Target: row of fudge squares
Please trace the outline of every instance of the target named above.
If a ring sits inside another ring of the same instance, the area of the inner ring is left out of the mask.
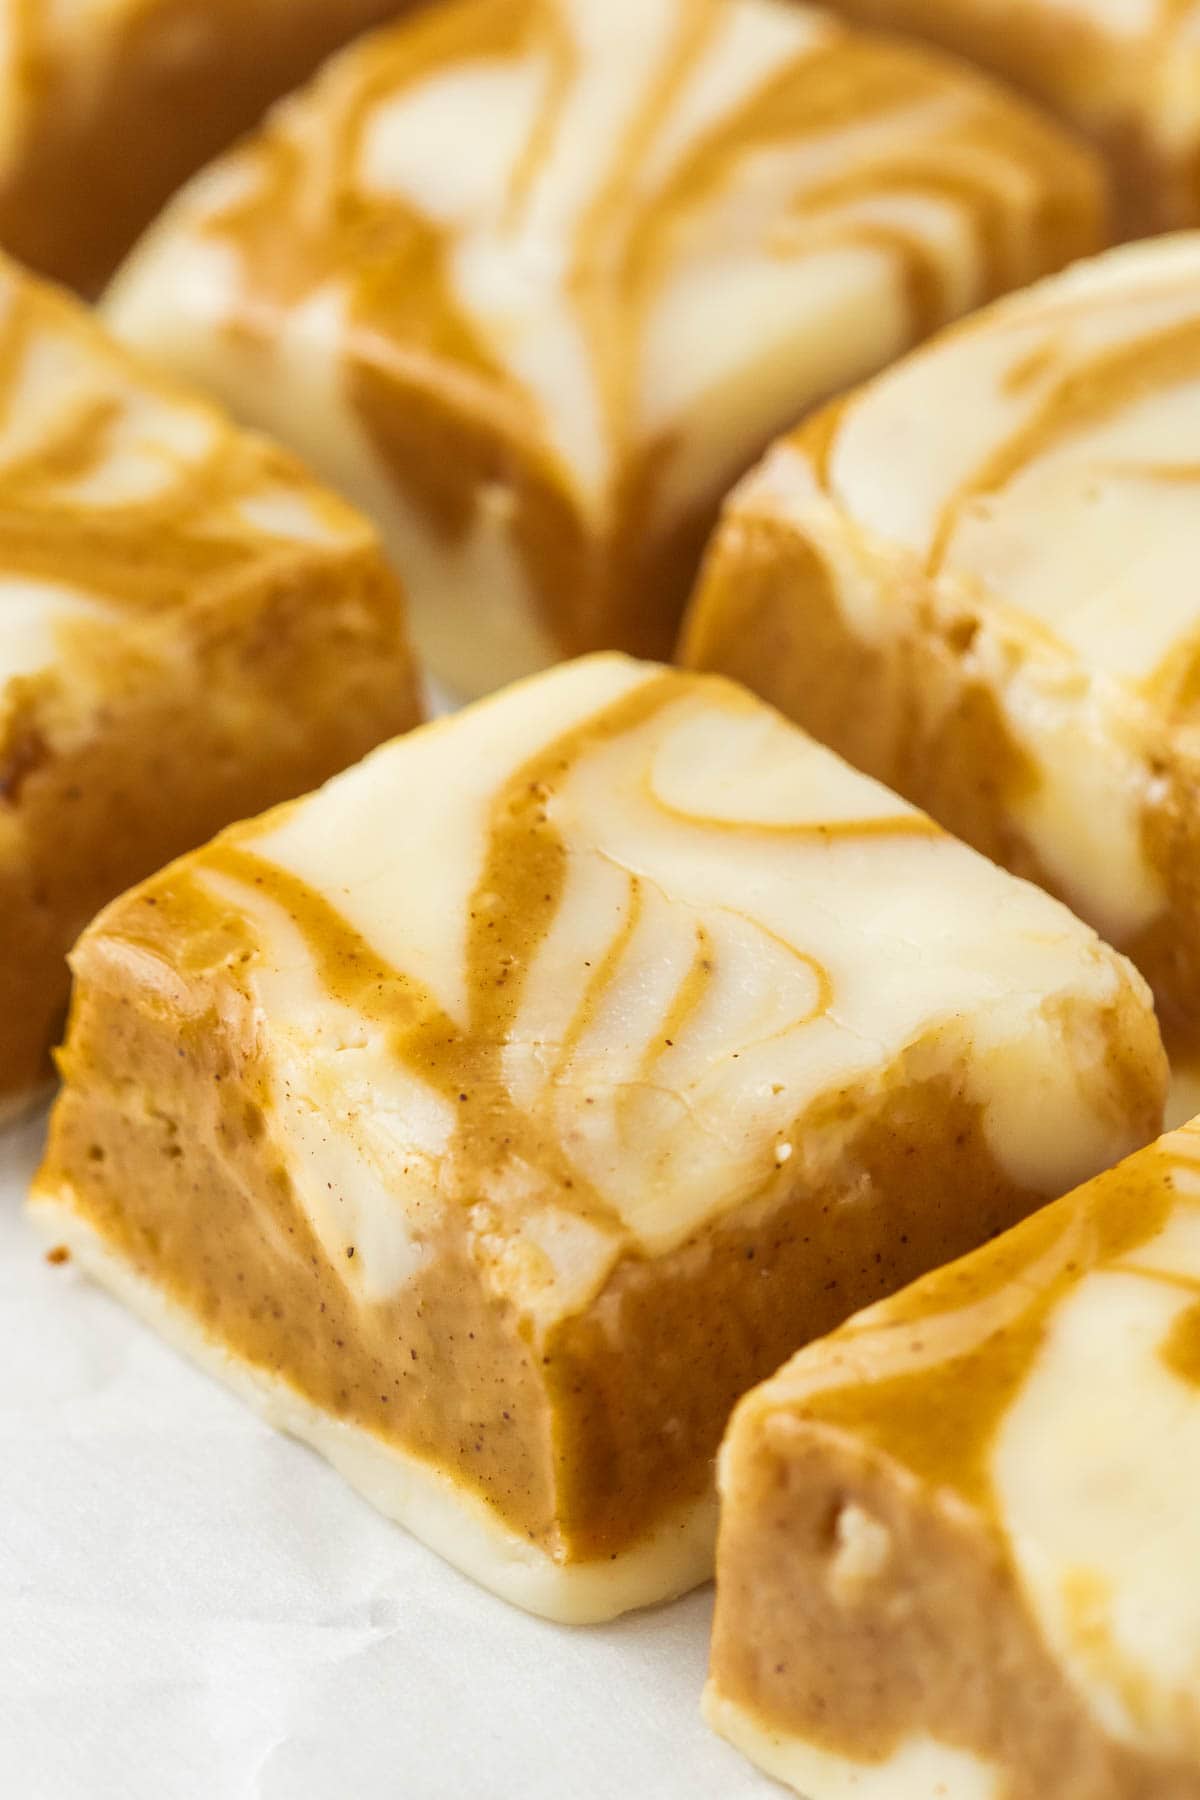
[[[1200,1126],[1111,1165],[1158,1130],[1167,1070],[1146,986],[1131,965],[1045,892],[1002,871],[731,683],[606,655],[574,661],[391,742],[312,795],[227,831],[114,902],[80,939],[63,1081],[31,1213],[51,1242],[442,1554],[507,1599],[564,1622],[596,1620],[686,1590],[713,1567],[713,1459],[722,1439],[718,1594],[707,1710],[713,1725],[809,1799],[1189,1800],[1200,1793],[1196,1482],[1200,1477]]]
[[[996,861],[1052,890],[1137,962],[1152,984],[1173,1054],[1195,1060],[1200,1013],[1200,753],[1195,727],[1200,641],[1191,577],[1200,410],[1200,238],[1187,234],[1111,253],[993,306],[816,415],[774,449],[728,503],[683,633],[683,661],[737,679]],[[6,377],[0,447],[0,891],[6,928],[0,963],[0,1104],[12,1108],[40,1081],[66,993],[65,952],[81,928],[112,895],[235,818],[305,790],[416,719],[418,706],[401,594],[375,530],[290,458],[115,346],[75,304],[9,270],[0,274],[0,348]],[[454,547],[429,562],[456,637],[478,638],[472,588],[454,588]],[[641,609],[652,616],[661,591],[647,588]],[[449,465],[468,492],[474,475]]]
[[[682,639],[684,661],[737,678],[985,853],[1061,896],[1144,969],[1177,1060],[1200,1059],[1200,824],[1193,726],[1199,648],[1190,578],[1200,286],[1200,238],[1159,239],[1018,295],[842,402],[811,410],[964,312],[1098,246],[1105,229],[1096,162],[1010,96],[950,62],[774,0],[670,0],[649,9],[564,1],[548,7],[452,5],[353,47],[261,131],[182,194],[113,285],[105,310],[115,332],[284,441],[369,512],[405,579],[418,651],[449,690],[467,697],[573,654],[614,647],[666,657],[728,488],[779,432],[809,413],[728,505]]]
[[[355,34],[419,11],[416,0],[108,0],[104,6],[4,0],[0,12],[0,102],[6,126],[0,144],[0,243],[34,267],[95,290],[178,185]],[[1096,142],[1111,164],[1123,226],[1130,233],[1200,222],[1200,39],[1194,6],[1174,0],[1146,0],[1118,7],[1109,0],[832,0],[833,10],[859,24],[907,33],[971,59],[1024,89]],[[438,39],[487,52],[539,37],[538,17],[557,12],[587,36],[588,0],[561,0],[552,8],[526,0],[475,0],[468,12],[451,5],[448,19],[392,26],[416,45]],[[716,32],[729,0],[607,0],[605,12],[633,45],[626,63],[633,85],[664,32],[688,38]],[[455,158],[478,123],[487,139],[487,123],[464,94],[440,149]],[[759,0],[754,9],[771,25],[768,6]]]
[[[417,718],[398,569],[424,662],[463,694],[588,648],[667,654],[721,496],[767,442],[821,396],[873,371],[941,323],[1096,246],[1103,238],[1101,184],[1094,160],[1017,100],[935,56],[865,37],[782,0],[707,0],[697,8],[483,2],[444,8],[361,44],[185,196],[116,284],[105,310],[134,353],[126,356],[84,312],[6,265],[0,272],[0,960],[0,1108],[12,1109],[42,1080],[68,989],[64,953],[100,905],[226,824],[307,790]],[[196,396],[201,387],[302,456],[375,524]]]
[[[1154,1134],[1161,1116],[1163,1057],[1144,986],[1057,903],[992,868],[733,687],[606,659],[570,665],[463,718],[396,743],[311,800],[233,832],[117,903],[80,943],[76,1011],[39,1209],[55,1237],[439,1548],[515,1599],[563,1617],[599,1617],[698,1580],[711,1559],[710,1459],[738,1395],[852,1310],[977,1244]],[[352,56],[328,135],[314,98],[203,184],[134,264],[110,307],[119,327],[260,417],[314,455],[377,514],[431,626],[482,656],[465,688],[594,641],[666,642],[720,489],[782,420],[984,296],[1065,259],[1086,212],[1076,153],[988,90],[818,25],[755,36],[778,9],[727,9],[759,60],[706,62],[703,33],[671,67],[661,205],[617,180],[599,231],[570,160],[597,114],[581,105],[543,188],[526,158],[532,237],[485,170],[457,169],[448,195],[429,157],[447,138],[446,23]],[[1035,289],[818,420],[737,497],[685,639],[689,660],[742,675],[987,849],[1068,896],[1141,957],[1177,1030],[1188,1018],[1186,481],[1196,250],[1182,239]],[[228,820],[315,783],[416,717],[401,599],[373,531],[283,455],[116,350],[77,311],[12,274],[3,299],[8,394],[0,516],[9,565],[2,774],[14,1092],[39,1069],[68,938],[111,894]],[[895,1777],[1000,1766],[985,1729],[909,1715],[888,1740],[813,1730],[803,1692],[747,1692],[734,1646],[713,1690],[732,1722]],[[392,191],[316,181],[314,145],[372,143]],[[551,140],[540,88],[522,70],[497,104],[515,143]],[[542,567],[591,610],[532,635],[529,569]],[[832,1530],[850,1562],[888,1559],[863,1497]],[[764,493],[781,497],[767,580],[744,549]],[[629,565],[685,501],[696,519],[688,548]],[[907,106],[929,129],[913,168],[881,127]],[[973,465],[926,541],[922,509],[956,458]],[[595,237],[568,282],[546,243],[569,250],[582,201]],[[759,357],[737,361],[700,327],[734,317]],[[659,421],[646,399],[686,361],[692,386]],[[355,348],[380,338],[388,379],[370,399]],[[470,106],[495,105],[470,42],[459,57]],[[629,248],[650,223],[656,259],[676,228],[679,256],[647,271]],[[914,251],[914,196],[935,190],[944,210]],[[845,135],[888,142],[882,160],[837,164]],[[245,206],[253,255],[237,266],[225,211]],[[1179,1792],[1189,1748],[1151,1728],[1150,1774],[1169,1738]],[[621,103],[615,56],[584,99]],[[813,64],[837,101],[813,132]],[[802,327],[756,336],[816,289]],[[949,211],[935,164],[951,151],[962,161]],[[362,71],[399,102],[373,123]],[[913,406],[937,396],[938,434],[913,431]],[[433,182],[439,235],[413,213]],[[648,301],[666,292],[656,362]],[[311,261],[302,218],[333,254]],[[1074,591],[1053,557],[1079,554]]]
[[[938,543],[879,557],[877,609],[886,656],[844,624],[864,604],[863,537],[852,518],[831,546],[796,531],[807,589],[788,566],[791,541],[771,545],[772,605],[738,617],[749,592],[741,512],[804,456],[780,451],[731,510],[685,641],[690,659],[784,687],[775,697],[869,767],[881,737],[883,772],[919,798],[998,857],[1058,888],[1142,958],[1170,1022],[1189,1017],[1190,806],[1171,754],[1185,751],[1190,686],[1186,582],[1178,577],[1186,500],[1187,378],[1194,249],[1182,239],[1034,290],[806,430],[842,480],[842,418],[884,417],[865,456],[867,499],[923,505],[922,469],[967,448],[981,465]],[[81,314],[12,274],[2,316],[8,380],[4,531],[9,560],[4,700],[5,1096],[15,1102],[37,1077],[65,986],[63,948],[106,898],[230,818],[309,786],[416,716],[400,601],[372,532],[284,457],[118,353]],[[1075,152],[990,89],[797,12],[738,5],[717,13],[642,96],[646,157],[607,189],[609,237],[636,240],[657,126],[671,142],[658,158],[653,226],[710,258],[681,259],[683,300],[667,316],[677,329],[701,299],[721,243],[713,196],[760,197],[755,229],[806,217],[810,232],[771,249],[789,296],[827,284],[826,313],[858,297],[835,334],[796,330],[792,343],[836,385],[830,356],[896,292],[898,269],[877,256],[885,200],[908,202],[951,150],[962,156],[954,311],[994,286],[997,217],[1009,228],[1007,283],[1069,250],[1030,227],[1042,212],[1086,231],[1086,170]],[[373,214],[354,176],[327,181],[308,208],[314,241],[344,224],[359,250],[377,245],[376,279],[415,267],[399,254],[415,188],[434,179],[428,145],[445,141],[448,89],[509,107],[512,144],[536,140],[545,154],[520,160],[542,249],[557,204],[561,239],[597,178],[578,169],[586,108],[571,108],[572,68],[555,66],[561,129],[549,132],[538,57],[478,59],[477,13],[453,12],[356,52],[312,95],[204,185],[205,203],[246,208],[266,236],[238,278],[252,301],[246,318],[199,312],[182,336],[214,350],[249,337],[256,304],[276,345],[302,317],[311,367],[338,402],[360,372],[316,331],[309,247],[301,247],[299,289],[272,309],[270,280],[298,223],[289,170],[311,203],[317,144],[371,144],[393,187]],[[489,318],[536,390],[564,368],[555,307],[637,288],[612,276],[564,286],[559,258],[540,269],[484,171],[460,166],[435,263],[457,269],[529,273],[519,298]],[[192,194],[130,272],[112,307],[130,333],[178,318],[188,294],[226,296],[220,280],[169,283],[191,248],[227,274],[229,243],[197,231]],[[508,546],[563,571],[521,513],[524,472],[498,426],[486,479],[460,454],[422,458],[461,510],[482,495]],[[377,405],[397,440],[416,421],[457,418],[453,384],[437,409],[428,378],[467,371],[469,333],[407,281],[426,332],[424,412],[403,382]],[[450,639],[484,643],[496,674],[482,589],[454,578],[461,546],[446,521],[401,562],[428,565]],[[587,103],[629,124],[621,38],[598,12]],[[1056,520],[1072,506],[1101,520],[1069,535],[1082,564],[1080,618],[1056,585]],[[681,415],[672,430],[694,466],[713,463],[728,420],[718,408]],[[356,264],[344,247],[325,264],[336,303],[362,340],[386,337],[387,308],[363,313],[336,290]],[[588,437],[586,404],[526,422],[539,447]],[[913,385],[929,386],[948,437],[902,435]],[[1128,598],[1153,553],[1165,568],[1156,623]],[[586,562],[610,569],[621,561],[601,503]],[[616,453],[592,468],[601,498],[637,485]],[[606,575],[594,636],[631,635]],[[953,400],[964,343],[976,386],[969,433]],[[1027,508],[1047,477],[1035,436],[1044,427],[1052,453],[1055,505]],[[472,401],[500,403],[503,383],[483,356]],[[416,330],[387,340],[394,364],[420,364]],[[725,395],[732,365],[717,353],[697,375]],[[1153,533],[1138,529],[1146,490],[1163,503]],[[845,163],[845,137],[875,146],[864,167]],[[1017,625],[1002,617],[1006,573],[1015,568]],[[295,396],[286,359],[260,387]],[[499,617],[522,610],[502,581],[491,584]],[[1155,679],[1127,680],[1131,638]],[[794,412],[814,390],[806,364],[787,404]],[[865,329],[853,343],[860,367],[881,355]],[[896,148],[896,114],[908,121],[914,166]],[[951,614],[922,637],[924,616],[949,594]],[[1088,574],[1097,557],[1117,574],[1098,593]],[[649,629],[667,637],[677,603],[669,598]],[[415,481],[410,454],[394,492]]]

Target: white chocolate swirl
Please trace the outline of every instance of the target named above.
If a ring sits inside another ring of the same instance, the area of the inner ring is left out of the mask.
[[[733,498],[689,628],[687,659],[742,677],[991,855],[1043,880],[1144,967],[1182,1043],[1193,1036],[1198,972],[1193,952],[1198,849],[1189,838],[1200,692],[1200,621],[1193,571],[1200,540],[1200,233],[1182,233],[1113,251],[1009,298],[940,336],[780,442]],[[756,661],[754,627],[741,607],[750,562],[773,532],[777,612],[762,641],[790,631],[795,704],[775,681],[788,656]],[[819,717],[818,683],[799,693],[804,656],[858,668],[859,712]],[[946,762],[972,756],[973,780],[952,793]]]
[[[733,687],[607,657],[578,661],[383,749],[315,795],[226,835],[188,865],[199,886],[245,920],[256,948],[237,978],[247,982],[292,1158],[292,1178],[325,1242],[358,1246],[350,1278],[376,1297],[420,1264],[420,1245],[450,1197],[466,1198],[501,1250],[507,1279],[524,1289],[532,1263],[512,1242],[532,1243],[557,1268],[544,1304],[568,1311],[626,1245],[662,1254],[717,1215],[791,1188],[861,1119],[836,1116],[817,1126],[813,1106],[854,1089],[872,1109],[900,1083],[944,1079],[979,1108],[991,1154],[1014,1183],[1047,1193],[1128,1143],[1118,1071],[1096,1036],[1099,1018],[1120,1019],[1146,1065],[1162,1062],[1140,979],[1054,901],[1002,874]]]
[[[108,311],[117,328],[296,446],[370,508],[384,527],[412,593],[427,657],[450,684],[474,692],[572,649],[609,645],[664,652],[706,525],[722,492],[777,428],[972,305],[1094,246],[1100,230],[1096,176],[1078,150],[1008,97],[929,55],[846,32],[815,11],[773,0],[490,0],[445,8],[354,47],[253,139],[188,189],[117,280]]]
[[[130,667],[177,624],[183,601],[198,606],[232,580],[268,585],[300,557],[338,555],[370,544],[371,534],[362,519],[312,481],[288,455],[237,430],[224,414],[153,373],[112,342],[83,309],[0,261],[0,711],[18,695],[14,683],[65,662],[86,640],[91,660],[101,653],[111,674],[123,659]]]
[[[943,1496],[949,1494],[1001,1543],[1042,1641],[1102,1732],[1139,1756],[1162,1760],[1162,1793],[1200,1758],[1200,1614],[1194,1590],[1180,1575],[1200,1555],[1200,1525],[1192,1499],[1200,1470],[1200,1121],[1192,1122],[971,1257],[861,1314],[825,1343],[804,1352],[745,1402],[735,1431],[785,1429],[794,1418],[855,1434]],[[1014,1740],[1000,1760],[1019,1796],[1023,1746]]]
[[[0,0],[0,245],[32,267],[93,293],[170,195],[204,162],[256,122],[270,103],[305,79],[327,55],[371,25],[396,17],[404,0]]]

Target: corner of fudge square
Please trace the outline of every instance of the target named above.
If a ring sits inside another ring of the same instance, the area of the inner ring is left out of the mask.
[[[866,1800],[1005,1795],[1005,1800],[1192,1800],[1200,1791],[1200,1723],[1195,1684],[1196,1586],[1180,1574],[1194,1565],[1198,1532],[1194,1479],[1200,1438],[1200,1120],[1191,1120],[952,1265],[935,1270],[805,1349],[739,1403],[720,1450],[721,1521],[713,1641],[704,1710],[710,1724],[777,1781],[805,1796],[861,1795]]]
[[[229,823],[305,791],[414,722],[422,713],[403,591],[372,525],[280,447],[237,427],[232,417],[113,341],[87,307],[0,257],[0,1120],[30,1106],[44,1090],[68,998],[67,952],[84,927],[116,895]]]

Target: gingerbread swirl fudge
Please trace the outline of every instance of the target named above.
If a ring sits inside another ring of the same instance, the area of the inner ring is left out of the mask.
[[[866,771],[887,781],[985,853],[1052,889],[1138,962],[1155,988],[1170,1048],[1190,1060],[1200,1051],[1200,603],[1195,580],[1200,531],[1200,233],[1113,251],[957,327],[782,441],[730,501],[683,639],[686,662],[739,677]]]
[[[1095,139],[1113,162],[1128,234],[1200,223],[1200,6],[1193,0],[1000,0],[831,0],[834,11],[864,25],[906,32],[964,55],[1011,81]]]
[[[732,685],[607,656],[567,664],[382,749],[316,794],[230,831],[112,905],[76,946],[74,1007],[35,1218],[148,1319],[328,1458],[379,1505],[485,1584],[523,1606],[565,1620],[597,1619],[687,1588],[712,1568],[712,1460],[732,1403],[799,1345],[910,1278],[984,1240],[1159,1130],[1165,1064],[1146,989],[1134,970],[1050,897],[998,870]]]
[[[1197,1800],[1200,1790],[1200,1603],[1194,1578],[1200,1548],[1200,1120],[1172,1134],[958,1264],[933,1274],[803,1353],[740,1404],[719,1458],[723,1509],[707,1718],[765,1769],[813,1800]]]
[[[84,924],[119,891],[231,821],[310,787],[416,719],[417,706],[400,591],[368,523],[314,482],[289,455],[235,428],[224,414],[152,373],[110,340],[81,306],[0,261],[0,1115],[13,1110],[49,1078],[49,1046],[61,1023],[69,985],[65,954]]]
[[[325,57],[365,28],[401,13],[404,0],[0,0],[0,244],[35,267],[89,291],[99,286],[167,199],[196,169],[259,120],[266,106],[307,78]]]
[[[410,592],[418,649],[451,690],[473,695],[580,650],[611,648],[666,655],[719,498],[772,437],[811,404],[881,366],[945,320],[1098,246],[1103,232],[1098,164],[1023,103],[936,55],[859,36],[791,0],[469,0],[440,7],[355,46],[243,147],[216,164],[179,198],[118,279],[107,306],[115,329],[298,450],[377,518]]]

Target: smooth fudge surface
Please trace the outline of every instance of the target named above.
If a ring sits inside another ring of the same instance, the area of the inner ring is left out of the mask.
[[[683,660],[740,678],[863,769],[896,787],[986,854],[1053,890],[1137,961],[1154,986],[1170,1048],[1190,1060],[1200,1051],[1200,605],[1193,573],[1200,550],[1200,234],[1182,234],[1112,252],[1010,299],[945,334],[781,441],[729,501],[684,631]]]
[[[0,0],[0,245],[39,271],[95,292],[171,194],[213,155],[258,121],[267,105],[306,79],[325,57],[356,34],[403,11],[402,0]]]
[[[1052,898],[996,869],[733,685],[605,655],[564,665],[381,749],[314,795],[232,829],[113,904],[76,946],[73,1012],[36,1212],[52,1235],[269,1406],[284,1425],[317,1443],[385,1508],[507,1597],[560,1618],[593,1618],[682,1589],[711,1569],[711,1462],[732,1403],[798,1346],[863,1304],[989,1237],[1158,1131],[1166,1065],[1144,982]]]
[[[1194,0],[832,0],[832,10],[862,25],[906,33],[956,52],[1012,82],[1094,139],[1111,160],[1120,193],[1122,221],[1128,235],[1200,223],[1200,12]]]
[[[877,1800],[1194,1800],[1200,1793],[1200,1604],[1193,1575],[1200,1551],[1200,1120],[1169,1135],[957,1264],[932,1274],[805,1351],[739,1405],[721,1454],[717,1604],[706,1710],[711,1722],[767,1769],[813,1800],[851,1795]]]
[[[1099,246],[1105,234],[1099,163],[1023,102],[938,54],[857,34],[790,0],[479,0],[436,7],[349,50],[248,142],[196,180],[136,251],[106,301],[115,329],[301,452],[378,519],[410,592],[418,649],[458,695],[474,695],[575,652],[609,648],[666,655],[720,497],[773,436],[812,404],[879,367],[949,318]]]
[[[303,791],[415,721],[418,709],[401,593],[371,526],[312,479],[288,454],[234,427],[223,413],[147,369],[103,332],[81,305],[0,260],[0,1027],[0,1114],[12,1112],[49,1078],[49,1048],[61,1025],[68,990],[67,949],[90,918],[120,891],[233,820]]]

